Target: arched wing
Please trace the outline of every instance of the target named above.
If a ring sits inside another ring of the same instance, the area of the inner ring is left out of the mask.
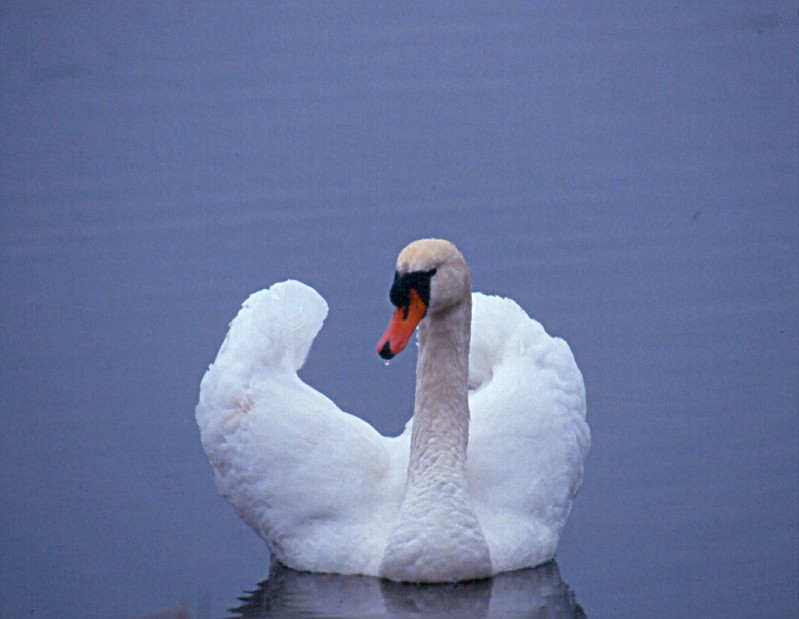
[[[467,463],[470,489],[478,516],[489,544],[495,569],[509,570],[546,561],[554,555],[560,531],[582,482],[583,463],[590,446],[590,434],[586,421],[585,391],[582,377],[566,342],[550,336],[512,300],[477,294],[473,295],[472,345],[470,359],[470,398],[471,426]]]
[[[313,289],[297,281],[279,283],[248,298],[233,323],[216,359],[204,377],[196,414],[204,446],[214,468],[216,484],[238,514],[266,540],[277,557],[289,566],[320,571],[367,571],[369,562],[377,563],[379,556],[368,556],[370,544],[377,546],[383,533],[370,524],[387,506],[389,459],[386,440],[364,421],[339,409],[331,400],[302,381],[297,374],[327,314],[327,304]],[[364,537],[371,529],[374,540],[364,545],[359,537],[357,546],[368,549],[363,556],[353,557],[354,536]]]

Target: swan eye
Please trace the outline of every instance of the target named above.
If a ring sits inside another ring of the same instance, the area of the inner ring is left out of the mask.
[[[390,292],[390,300],[395,307],[407,307],[410,302],[410,290],[414,289],[426,306],[429,305],[430,293],[430,285],[431,279],[436,272],[436,268],[426,271],[414,271],[401,275],[396,271],[394,279]]]

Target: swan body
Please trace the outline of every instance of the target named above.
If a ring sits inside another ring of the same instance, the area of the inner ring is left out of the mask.
[[[196,415],[204,448],[210,459],[218,488],[244,520],[265,540],[278,560],[291,568],[308,571],[379,576],[397,581],[440,582],[473,579],[543,563],[553,558],[559,535],[582,481],[583,463],[590,446],[583,381],[567,343],[551,337],[512,300],[471,292],[468,267],[452,243],[428,239],[412,243],[400,254],[391,299],[398,309],[377,349],[386,358],[401,351],[418,322],[419,351],[414,415],[398,438],[384,437],[363,420],[340,410],[328,397],[304,383],[297,375],[327,314],[327,304],[315,290],[297,281],[284,281],[250,296],[233,322],[215,360],[203,378]]]

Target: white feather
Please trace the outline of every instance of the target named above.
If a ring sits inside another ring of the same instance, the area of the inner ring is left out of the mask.
[[[213,465],[216,484],[238,514],[264,538],[279,561],[295,569],[335,573],[377,575],[402,503],[408,467],[411,423],[399,438],[383,437],[364,421],[340,410],[332,401],[296,376],[327,314],[327,304],[313,289],[297,281],[287,281],[254,294],[244,303],[202,384],[196,414],[204,447]],[[512,300],[473,294],[472,344],[469,368],[471,423],[467,462],[468,493],[489,547],[493,573],[539,564],[553,557],[560,532],[582,480],[583,462],[590,445],[582,377],[566,342],[551,337]]]

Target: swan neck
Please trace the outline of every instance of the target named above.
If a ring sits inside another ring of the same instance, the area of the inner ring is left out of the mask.
[[[471,295],[467,299],[440,313],[428,315],[420,325],[415,406],[408,476],[409,484],[419,475],[434,468],[438,474],[450,471],[462,479],[465,472],[465,467],[469,428],[468,390],[468,368],[471,316]]]
[[[429,313],[419,324],[419,352],[417,362],[416,394],[407,482],[401,506],[381,563],[381,575],[396,580],[449,581],[482,578],[492,574],[493,567],[487,541],[473,507],[467,480],[466,461],[469,430],[468,385],[468,362],[470,342],[471,298],[468,289],[460,301],[445,310]]]

